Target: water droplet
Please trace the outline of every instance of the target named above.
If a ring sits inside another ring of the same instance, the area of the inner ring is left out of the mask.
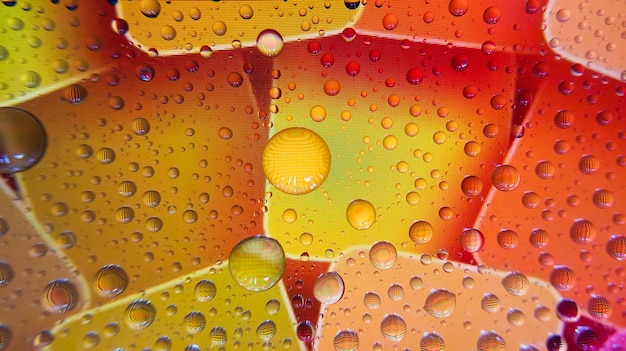
[[[457,71],[463,71],[467,69],[469,65],[469,56],[465,54],[457,54],[452,58],[451,63],[452,68]],[[466,0],[459,0],[462,1],[468,1]],[[454,1],[456,0],[451,0]]]
[[[494,313],[499,311],[500,307],[500,301],[498,297],[494,294],[488,293],[489,294],[485,294],[481,301],[481,308],[485,311],[490,313]]]
[[[506,345],[502,337],[498,334],[494,332],[490,332],[482,331],[477,341],[477,351],[506,351]]]
[[[591,155],[584,155],[580,160],[578,166],[579,170],[584,174],[588,174],[587,175],[595,173],[599,168],[600,166],[600,162],[595,156]]]
[[[129,277],[123,268],[118,265],[112,264],[110,265],[106,265],[99,269],[96,275],[94,284],[98,293],[105,297],[112,298],[117,296],[124,292],[128,285],[129,281]]]
[[[319,275],[314,284],[313,291],[315,298],[323,304],[333,304],[339,301],[342,297],[344,293],[344,288],[345,288],[343,280],[337,272],[326,272]]]
[[[274,315],[278,313],[280,309],[280,301],[275,299],[271,299],[267,301],[265,308],[268,314],[270,315]]]
[[[478,156],[481,150],[481,148],[480,144],[474,141],[468,141],[464,146],[464,151],[467,156],[474,157]]]
[[[614,259],[618,261],[626,261],[626,237],[622,235],[613,235],[607,242],[606,247],[606,251],[609,256]]]
[[[47,144],[46,132],[41,124],[35,116],[21,109],[10,107],[0,108],[0,140],[2,140],[0,147],[0,173],[12,173],[24,171],[34,166],[43,156],[46,150]]]
[[[287,223],[294,223],[297,219],[297,214],[296,210],[292,208],[289,208],[285,210],[282,215],[283,221],[285,221]]]
[[[163,25],[161,28],[160,32],[161,36],[164,40],[169,41],[175,39],[177,34],[176,30],[173,26],[169,25]]]
[[[561,335],[557,334],[551,334],[546,340],[546,347],[548,351],[563,351],[567,350],[567,344]]]
[[[315,330],[314,325],[308,320],[306,320],[299,323],[296,329],[297,336],[299,340],[306,342],[308,342],[312,341],[315,334]]]
[[[487,8],[486,8],[484,12],[483,13],[483,19],[485,23],[490,24],[496,24],[500,19],[502,14],[501,10],[497,7],[495,6],[491,6]]]
[[[406,333],[407,329],[406,323],[400,315],[396,314],[387,314],[383,319],[381,323],[381,332],[386,339],[394,341],[400,341]]]
[[[285,254],[280,244],[277,240],[271,238],[260,236],[254,236],[245,239],[238,243],[231,251],[229,261],[229,269],[232,276],[237,283],[244,288],[250,291],[264,291],[269,289],[279,282],[284,272],[286,263],[285,260]]]
[[[399,22],[398,18],[395,14],[391,13],[384,15],[382,22],[383,26],[386,30],[393,30],[398,26]]]
[[[263,152],[263,159],[262,163],[264,172],[267,179],[274,187],[286,193],[297,195],[308,193],[318,188],[326,179],[330,171],[331,161],[330,151],[324,139],[314,132],[305,128],[296,127],[283,130],[272,137],[268,142]]]
[[[157,206],[159,205],[161,200],[161,196],[159,192],[155,190],[150,190],[145,192],[142,198],[143,203],[148,207],[152,208]]]
[[[430,292],[425,301],[424,308],[427,313],[434,317],[439,318],[445,318],[450,316],[454,310],[456,305],[456,296],[451,292],[447,290],[443,289],[438,289]]]
[[[214,327],[210,332],[210,337],[211,343],[212,345],[221,346],[225,345],[227,341],[227,334],[225,329],[221,327]]]
[[[246,4],[244,4],[240,6],[239,10],[239,14],[241,18],[247,20],[252,18],[254,14],[254,11],[252,7]]]
[[[147,219],[145,224],[145,228],[151,232],[157,232],[161,230],[163,226],[163,221],[158,217],[151,217]]]
[[[347,207],[346,212],[346,217],[349,224],[354,228],[358,230],[364,230],[370,228],[374,223],[376,219],[376,211],[373,205],[369,201],[361,199],[353,200]]]
[[[12,267],[9,263],[2,261],[0,261],[0,287],[3,287],[11,283],[15,275]]]
[[[598,337],[596,332],[592,328],[585,326],[578,326],[575,330],[574,336],[574,340],[577,346],[581,349],[586,351],[589,350],[596,350],[598,345],[596,345]]]
[[[555,125],[559,128],[564,129],[570,128],[574,122],[575,118],[575,116],[572,111],[564,110],[560,110],[555,114],[554,121]]]
[[[189,334],[196,334],[202,331],[206,326],[206,318],[201,312],[197,311],[193,311],[189,313],[184,317],[184,324],[185,328]]]
[[[172,339],[167,336],[160,336],[156,341],[154,346],[154,350],[157,351],[170,351],[172,347]]]
[[[598,319],[607,319],[611,314],[612,310],[609,300],[601,296],[592,296],[588,301],[587,309],[590,315]]]
[[[556,308],[556,312],[557,316],[561,321],[570,323],[575,322],[580,318],[580,310],[577,303],[573,300],[569,299],[561,299],[557,304]]]
[[[196,222],[198,218],[198,215],[196,211],[189,209],[191,210],[188,210],[184,211],[183,216],[183,220],[188,224],[192,224]]]
[[[284,40],[280,33],[272,29],[264,29],[258,36],[256,42],[256,46],[260,53],[264,56],[269,57],[273,57],[279,55],[283,49],[284,45]]]
[[[136,192],[137,188],[134,182],[130,181],[122,181],[118,187],[118,193],[122,196],[127,198],[128,197],[132,197]]]
[[[519,243],[519,235],[514,231],[505,229],[500,231],[497,235],[497,241],[500,247],[504,249],[508,249],[508,250],[516,248]]]
[[[469,197],[473,197],[477,196],[481,194],[483,190],[483,184],[481,179],[475,176],[466,176],[463,180],[461,184],[461,188],[464,194]]]
[[[521,296],[525,295],[528,291],[529,287],[529,281],[527,277],[521,273],[517,272],[512,272],[503,277],[502,284],[506,291],[513,295],[517,296]]]
[[[443,339],[440,335],[435,332],[426,332],[423,336],[420,341],[420,351],[445,351],[445,344]]]
[[[96,157],[100,163],[105,164],[109,164],[113,162],[114,162],[116,156],[114,151],[110,148],[106,147],[99,149],[96,154]]]
[[[325,82],[323,88],[325,93],[330,96],[333,96],[338,95],[341,89],[341,84],[336,80],[332,79]]]
[[[462,248],[466,251],[472,253],[478,252],[482,247],[484,243],[484,238],[483,233],[476,229],[465,229],[461,234],[459,240]]]
[[[207,302],[212,300],[215,296],[217,290],[216,286],[212,281],[208,280],[200,280],[196,285],[194,290],[195,290],[196,299],[200,302]]]
[[[594,224],[587,220],[580,219],[575,221],[572,225],[570,229],[570,237],[575,243],[580,244],[586,244],[590,243],[594,240],[597,235],[597,230]]]
[[[115,217],[118,222],[121,223],[126,224],[131,222],[134,218],[134,212],[131,207],[125,206],[118,208],[115,213]]]
[[[63,279],[59,279],[51,282],[46,287],[43,301],[45,306],[54,311],[60,313],[64,313],[72,310],[78,302],[79,297],[77,288],[69,280]]]
[[[354,351],[358,349],[359,345],[359,339],[357,333],[351,330],[340,330],[335,336],[333,342],[336,351]]]
[[[30,88],[34,88],[40,85],[41,81],[41,77],[38,72],[32,71],[26,71],[21,74],[19,79],[25,87]]]
[[[310,116],[313,120],[317,122],[321,122],[325,120],[327,116],[327,113],[325,108],[321,105],[314,105],[310,110]]]
[[[412,241],[417,244],[423,244],[427,243],[432,239],[434,232],[432,225],[428,222],[424,221],[415,221],[409,229],[409,236]]]
[[[228,140],[232,138],[233,136],[233,132],[230,128],[224,127],[223,127],[218,130],[218,135],[221,139],[226,140]]]
[[[360,4],[360,0],[344,0],[344,4],[348,9],[353,10],[358,8]]]
[[[257,336],[263,340],[264,342],[268,342],[275,336],[277,329],[275,322],[271,320],[266,320],[262,322],[261,322],[257,328],[256,331]]]
[[[131,328],[139,330],[147,328],[154,320],[156,316],[156,309],[150,301],[141,299],[133,302],[127,307],[126,312],[126,322]]]
[[[364,305],[369,309],[376,309],[380,307],[381,301],[380,296],[374,292],[366,292],[364,296]]]
[[[158,16],[160,12],[161,8],[161,6],[158,0],[141,0],[140,5],[140,10],[143,15],[149,18],[154,18]]]
[[[510,165],[501,165],[496,167],[492,174],[492,183],[495,188],[501,191],[507,192],[516,189],[520,182],[520,175],[517,169]]]
[[[384,270],[389,269],[395,264],[397,257],[397,251],[394,245],[387,241],[381,241],[374,244],[371,248],[369,252],[369,258],[372,265],[378,269]]]
[[[562,291],[566,291],[571,290],[574,286],[576,282],[576,277],[573,272],[569,267],[563,266],[555,266],[552,271],[550,275],[550,282],[555,289]]]
[[[535,173],[539,178],[544,179],[549,179],[553,178],[556,171],[556,169],[552,163],[548,161],[542,161],[537,164],[537,165],[535,169]]]

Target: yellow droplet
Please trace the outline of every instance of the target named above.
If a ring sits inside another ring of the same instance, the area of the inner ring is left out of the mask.
[[[245,239],[238,243],[232,250],[229,257],[229,270],[234,280],[242,287],[250,291],[264,291],[269,289],[279,282],[282,276],[286,267],[285,254],[279,242],[271,238],[260,236],[254,236]]]
[[[297,213],[295,209],[291,208],[284,210],[282,217],[284,222],[289,223],[294,223],[297,219]]]
[[[393,135],[388,135],[384,137],[383,141],[383,145],[387,150],[391,150],[395,149],[398,145],[398,141],[396,137]]]
[[[427,243],[432,239],[434,232],[432,225],[428,222],[424,221],[415,221],[409,229],[409,236],[411,240],[417,244],[423,244]]]
[[[128,325],[133,328],[139,330],[147,328],[154,320],[156,316],[156,309],[150,301],[146,300],[136,300],[129,305],[126,310],[126,320]]]
[[[313,120],[317,122],[321,122],[325,120],[327,116],[327,114],[326,110],[323,106],[319,105],[314,105],[310,110],[310,116]]]
[[[122,267],[118,265],[106,265],[97,272],[94,284],[98,293],[103,296],[108,298],[112,298],[119,295],[127,288],[129,281],[128,275]]]
[[[222,21],[217,21],[213,23],[212,27],[213,33],[219,36],[221,36],[225,35],[227,31],[227,27],[225,23]]]
[[[269,140],[264,150],[262,162],[263,170],[268,181],[276,188],[286,193],[298,195],[308,193],[316,189],[324,183],[330,171],[331,161],[330,151],[324,139],[314,132],[305,128],[295,127],[280,131]]]
[[[239,14],[242,19],[247,19],[245,20],[252,18],[254,14],[254,11],[252,7],[246,4],[243,4],[239,9]]]
[[[358,199],[351,202],[348,206],[346,210],[346,217],[350,225],[354,228],[358,230],[364,230],[370,228],[374,223],[376,219],[376,211],[373,205],[369,201],[361,199]]]

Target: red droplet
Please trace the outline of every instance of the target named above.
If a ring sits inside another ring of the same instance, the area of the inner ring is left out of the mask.
[[[360,72],[360,65],[358,62],[354,61],[349,61],[346,66],[346,70],[347,74],[351,76],[355,76],[359,74]]]
[[[321,43],[318,41],[312,41],[308,43],[307,49],[311,55],[317,55],[321,52],[322,48]]]
[[[406,74],[406,78],[407,82],[413,85],[416,85],[420,83],[423,79],[423,73],[421,69],[417,68],[411,68]]]

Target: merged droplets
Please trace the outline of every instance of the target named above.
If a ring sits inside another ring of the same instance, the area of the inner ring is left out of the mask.
[[[333,343],[336,351],[353,351],[358,349],[359,345],[359,339],[357,333],[351,330],[342,330],[337,333],[334,338]]]
[[[260,236],[255,236],[244,239],[240,242],[232,249],[229,259],[229,270],[234,280],[242,287],[251,291],[264,291],[269,289],[278,283],[282,276],[285,270],[285,254],[280,244],[277,240],[271,238]]]
[[[477,341],[477,350],[482,351],[506,351],[506,345],[504,339],[498,334],[494,332],[490,332],[482,331]]]
[[[396,314],[387,314],[383,319],[381,323],[381,332],[386,339],[394,341],[400,341],[406,333],[407,329],[406,323],[400,315]]]
[[[456,304],[456,296],[451,292],[447,290],[443,289],[438,289],[430,292],[425,301],[424,310],[432,316],[438,318],[445,318],[450,316],[453,312],[455,308]]]
[[[46,150],[47,144],[46,132],[41,124],[35,116],[26,111],[17,108],[9,107],[4,107],[0,109],[0,139],[2,142],[0,145],[0,173],[12,173],[24,171],[34,166],[43,156]]]
[[[126,312],[126,321],[128,325],[132,328],[139,330],[144,329],[151,325],[154,320],[156,316],[156,309],[150,301],[141,299],[133,302],[127,307]]]
[[[374,223],[376,219],[376,211],[373,205],[369,201],[362,199],[358,199],[353,201],[347,206],[346,211],[346,218],[349,224],[354,228],[358,230],[364,230],[370,228]]]
[[[314,132],[305,128],[295,127],[280,131],[269,140],[263,152],[263,170],[268,181],[276,188],[288,194],[300,195],[308,193],[320,187],[330,173],[331,159],[330,150],[324,139]]]
[[[64,313],[72,310],[78,302],[78,291],[74,284],[65,279],[60,279],[50,282],[46,287],[43,301],[45,306],[54,311],[60,313]]]
[[[398,255],[397,250],[393,244],[387,241],[381,241],[374,244],[371,248],[369,252],[369,258],[372,265],[378,269],[384,270],[392,268],[396,261]]]
[[[339,301],[343,296],[345,287],[344,282],[340,275],[336,272],[326,272],[319,275],[314,284],[313,291],[315,298],[323,304],[333,304]]]
[[[500,165],[493,171],[492,176],[492,183],[495,188],[501,191],[507,192],[516,189],[520,182],[520,175],[517,169],[510,165]]]
[[[272,29],[266,29],[259,33],[256,42],[256,46],[259,52],[264,56],[269,57],[273,57],[278,55],[282,52],[284,45],[284,40],[280,33]]]
[[[98,293],[103,296],[109,298],[115,297],[124,292],[127,287],[129,282],[129,278],[125,270],[119,265],[112,264],[110,265],[106,265],[99,269],[96,275],[94,284]]]

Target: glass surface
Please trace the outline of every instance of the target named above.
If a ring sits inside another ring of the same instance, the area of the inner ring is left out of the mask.
[[[626,6],[623,1],[506,0],[217,1],[195,0],[19,0],[0,3],[0,269],[0,350],[469,350],[626,351],[626,199],[626,101]]]

